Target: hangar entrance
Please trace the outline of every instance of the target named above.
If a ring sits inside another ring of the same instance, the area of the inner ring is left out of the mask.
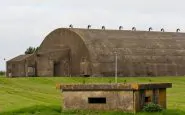
[[[65,60],[67,59],[63,60],[59,61],[61,62],[54,63],[54,65],[53,70],[54,68],[53,72],[54,70],[54,75],[55,77],[62,76],[62,77],[65,76],[63,77],[68,76],[70,76],[71,71],[70,73],[70,67],[69,60]]]
[[[55,77],[63,76],[61,77],[63,77],[72,75],[71,74],[71,68],[70,70],[71,66],[70,49],[65,49],[59,53],[63,55],[60,55],[60,58],[55,61],[54,60],[53,67],[53,73]]]
[[[54,63],[54,75],[55,77],[60,76],[60,63]]]

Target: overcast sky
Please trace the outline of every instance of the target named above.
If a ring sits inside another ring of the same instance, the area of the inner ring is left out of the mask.
[[[72,24],[76,27],[86,28],[88,24],[92,24],[92,28],[100,28],[103,24],[107,28],[114,29],[118,29],[118,26],[122,25],[126,29],[130,29],[134,26],[139,30],[148,30],[149,27],[153,27],[154,30],[160,30],[160,28],[165,28],[165,31],[174,31],[178,28],[185,32],[185,6],[184,8],[185,0],[1,0],[0,7],[0,66],[0,70],[5,70],[5,63],[4,58],[8,60],[18,55],[23,54],[26,49],[30,46],[39,46],[42,41],[48,33],[57,28],[62,27],[68,27],[68,25]]]

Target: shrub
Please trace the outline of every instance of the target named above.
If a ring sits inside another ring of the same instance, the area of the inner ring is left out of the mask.
[[[161,106],[157,104],[151,103],[146,104],[143,108],[143,111],[148,112],[161,112],[163,110]]]
[[[0,76],[5,76],[5,71],[0,71]]]

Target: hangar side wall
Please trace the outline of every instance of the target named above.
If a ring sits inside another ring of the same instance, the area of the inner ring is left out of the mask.
[[[84,39],[86,45],[90,53],[92,65],[92,74],[98,74],[102,76],[113,76],[115,69],[115,50],[118,55],[118,76],[185,76],[185,33],[160,32],[151,32],[141,31],[109,30],[92,30],[78,29],[74,29],[74,31],[80,34]]]
[[[6,73],[8,77],[25,77],[26,76],[25,73],[26,69],[25,71],[25,62],[23,61],[19,62],[8,62],[7,65],[7,72]]]

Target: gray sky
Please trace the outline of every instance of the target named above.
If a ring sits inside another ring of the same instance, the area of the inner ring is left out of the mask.
[[[0,41],[1,45],[0,50],[0,70],[5,70],[5,64],[4,57],[8,60],[18,55],[23,54],[26,49],[30,46],[39,46],[42,41],[47,34],[53,30],[60,27],[68,27],[69,24],[73,24],[75,28],[76,27],[81,27],[85,28],[88,24],[92,24],[92,28],[100,28],[103,24],[107,28],[114,29],[118,29],[118,26],[122,25],[126,29],[130,29],[134,26],[139,30],[148,30],[149,27],[153,27],[154,30],[160,30],[160,28],[165,28],[165,31],[174,31],[178,28],[185,32],[185,6],[184,8],[185,0],[1,0],[0,9]]]

